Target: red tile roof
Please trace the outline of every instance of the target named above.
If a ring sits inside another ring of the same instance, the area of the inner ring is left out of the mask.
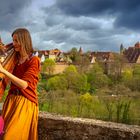
[[[124,51],[124,55],[125,55],[129,62],[130,63],[137,63],[137,61],[140,55],[140,44],[136,44],[134,47],[130,47]]]

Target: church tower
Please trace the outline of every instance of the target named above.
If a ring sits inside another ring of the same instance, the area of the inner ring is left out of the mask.
[[[120,46],[120,54],[123,54],[124,50],[124,47],[122,43]]]
[[[81,47],[80,46],[79,52],[81,56],[83,53],[83,51]]]

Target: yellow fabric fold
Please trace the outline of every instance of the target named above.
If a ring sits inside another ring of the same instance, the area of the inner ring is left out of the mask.
[[[4,121],[5,124],[4,129],[4,133],[3,140],[38,140],[38,134],[37,130],[38,120],[38,106],[33,102],[32,102],[28,99],[21,95],[14,95],[12,94],[8,96],[3,106],[2,114]]]

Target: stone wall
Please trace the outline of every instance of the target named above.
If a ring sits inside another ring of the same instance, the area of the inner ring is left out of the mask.
[[[54,115],[47,113],[40,112],[39,119],[39,126],[38,124],[39,131],[39,140],[140,140],[140,126],[128,125],[121,124],[109,122],[99,121],[100,120],[87,119],[75,118],[59,116],[60,115]]]
[[[58,74],[63,72],[69,65],[67,64],[56,64],[54,70],[53,74]]]

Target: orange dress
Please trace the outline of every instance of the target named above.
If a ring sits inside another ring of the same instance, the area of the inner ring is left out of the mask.
[[[4,103],[2,112],[2,116],[4,120],[5,125],[4,127],[4,131],[3,140],[38,140],[38,134],[37,130],[38,120],[38,100],[36,91],[38,79],[38,75],[40,70],[40,61],[38,57],[34,56],[33,56],[28,60],[26,60],[23,64],[17,65],[16,65],[14,69],[13,74],[23,80],[27,81],[28,85],[28,87],[24,90],[19,88],[13,84],[11,83],[10,89],[8,93],[7,97]]]

